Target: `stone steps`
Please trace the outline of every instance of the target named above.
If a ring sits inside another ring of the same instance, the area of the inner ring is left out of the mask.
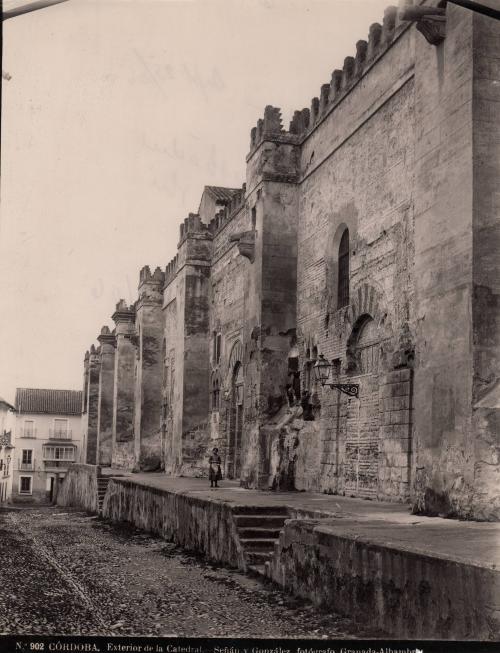
[[[98,512],[101,512],[104,499],[106,492],[108,486],[109,480],[108,478],[99,477],[97,480],[97,490],[98,508]]]
[[[273,556],[273,552],[267,551],[246,551],[245,554],[248,563],[255,567],[265,567],[266,562],[271,562]]]
[[[266,526],[250,527],[246,526],[238,527],[240,538],[245,539],[266,539],[270,537],[273,539],[278,539],[282,524],[281,523],[276,526]]]
[[[241,538],[240,536],[240,541],[247,552],[256,552],[273,550],[274,544],[278,538],[269,538],[265,539],[261,538]]]
[[[233,512],[239,539],[244,551],[247,564],[247,570],[252,574],[266,577],[266,571],[272,560],[274,552],[274,545],[278,540],[280,532],[289,516],[288,508],[280,506],[243,506],[236,508]]]
[[[276,529],[281,530],[284,520],[287,516],[271,514],[265,515],[234,515],[238,530],[245,528],[257,528]]]

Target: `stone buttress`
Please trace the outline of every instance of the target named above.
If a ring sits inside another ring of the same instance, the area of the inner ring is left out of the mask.
[[[93,344],[90,349],[88,364],[87,397],[86,431],[85,462],[88,464],[96,464],[97,456],[98,411],[99,393],[100,357],[100,352]]]
[[[103,466],[110,466],[112,461],[113,425],[113,421],[115,358],[115,351],[116,339],[114,335],[107,326],[103,326],[100,334],[97,338],[100,344],[101,356],[99,387],[98,412],[97,455],[97,464]]]
[[[114,380],[113,415],[113,433],[112,466],[127,469],[135,469],[137,464],[135,453],[134,432],[134,414],[135,384],[134,377],[136,357],[135,336],[135,310],[133,306],[128,307],[124,300],[120,300],[112,317],[115,324],[116,342]]]
[[[136,304],[136,316],[135,320],[136,342],[135,407],[135,458],[141,471],[150,471],[159,469],[161,464],[161,440],[160,433],[161,399],[163,322],[162,303],[164,280],[164,274],[159,267],[152,274],[149,267],[145,266],[141,271],[138,291],[139,295]]]
[[[169,429],[166,435],[165,466],[167,473],[199,474],[204,466],[209,435],[208,424],[209,399],[208,395],[209,377],[209,289],[212,234],[197,214],[190,214],[180,228],[180,239],[173,269],[167,271],[164,299],[166,350],[170,351],[168,365],[164,369],[164,373],[169,375],[168,383],[170,395],[165,407]]]

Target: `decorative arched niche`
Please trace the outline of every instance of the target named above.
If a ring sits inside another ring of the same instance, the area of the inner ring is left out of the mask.
[[[351,325],[349,336],[346,343],[346,371],[352,373],[363,373],[362,351],[365,347],[370,347],[376,342],[382,342],[391,337],[392,331],[385,302],[382,293],[372,285],[362,284],[354,290],[351,296],[351,302],[346,313],[346,322]]]

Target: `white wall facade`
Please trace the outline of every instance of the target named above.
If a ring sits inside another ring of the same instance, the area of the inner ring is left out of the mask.
[[[61,482],[67,472],[68,463],[79,462],[82,449],[81,434],[81,415],[17,413],[15,422],[15,457],[12,464],[13,473],[12,498],[13,502],[49,502],[55,495],[57,484]]]

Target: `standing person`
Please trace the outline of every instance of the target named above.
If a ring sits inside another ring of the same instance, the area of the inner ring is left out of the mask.
[[[214,448],[210,457],[209,458],[209,478],[211,483],[211,487],[218,487],[217,482],[222,479],[221,466],[221,458],[218,452],[218,448]]]

